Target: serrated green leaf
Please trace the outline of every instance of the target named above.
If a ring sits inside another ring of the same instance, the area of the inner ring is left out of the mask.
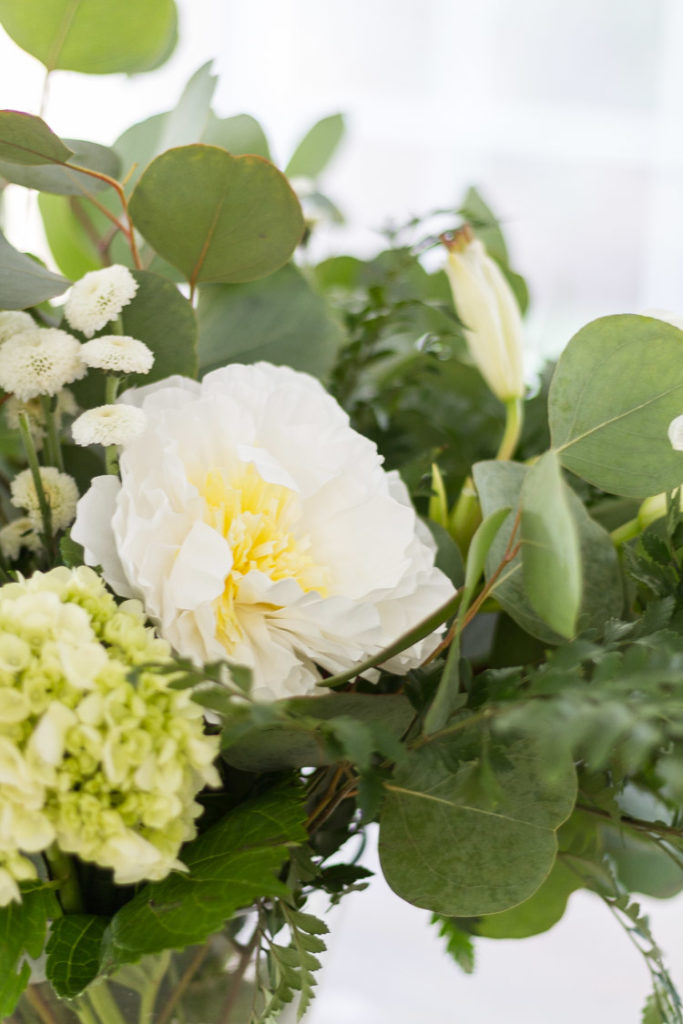
[[[491,752],[503,765],[495,772],[500,793],[494,810],[489,801],[476,800],[468,790],[472,761],[466,746],[444,740],[428,743],[414,753],[385,786],[387,791],[380,818],[380,861],[387,881],[397,894],[413,904],[447,916],[469,917],[499,912],[521,903],[536,891],[552,869],[557,849],[556,830],[575,806],[576,786],[574,767],[567,756],[557,765],[554,777],[549,779],[546,762],[533,740],[492,745]],[[456,770],[454,761],[458,751],[463,756]]]
[[[203,145],[189,145],[170,150],[155,158],[141,176],[130,200],[129,209],[135,225],[158,254],[183,272],[190,282],[242,282],[255,280],[273,272],[286,263],[301,238],[304,226],[300,206],[285,177],[269,162],[257,156],[233,156],[218,147]]]
[[[433,914],[430,922],[438,927],[440,937],[446,939],[446,949],[449,954],[467,975],[473,973],[475,964],[475,955],[474,946],[471,936],[461,929],[457,920]]]
[[[343,114],[336,114],[324,118],[316,123],[301,140],[287,165],[285,172],[288,177],[304,177],[315,179],[320,175],[330,161],[344,134],[345,128]]]
[[[602,317],[585,326],[573,337],[560,357],[549,391],[549,419],[553,445],[565,467],[589,482],[611,493],[639,498],[675,489],[683,478],[683,453],[674,451],[667,435],[669,424],[683,409],[683,333],[671,325],[655,318],[631,315]]]
[[[0,309],[9,310],[26,309],[63,293],[70,285],[70,281],[45,269],[41,264],[15,249],[7,241],[0,232]]]
[[[41,118],[27,113],[10,110],[0,110],[0,160],[20,165],[31,166],[67,162],[73,153]],[[2,8],[2,0],[0,0],[0,15]]]
[[[64,998],[72,999],[79,995],[99,975],[102,938],[110,918],[86,914],[65,915],[53,923],[49,940],[46,949],[47,954],[46,969],[47,977],[58,995]]]
[[[106,0],[0,0],[0,21],[7,32],[18,45],[42,62],[48,70],[63,69],[92,74],[123,72],[131,74],[154,69],[169,56],[177,37],[177,16],[174,0],[116,0],[115,5]]]
[[[189,869],[187,874],[175,873],[163,881],[146,886],[114,916],[104,939],[104,966],[108,968],[135,961],[145,954],[202,942],[221,927],[240,908],[249,906],[258,898],[287,894],[287,888],[275,877],[288,856],[288,848],[305,840],[305,812],[301,791],[286,785],[277,787],[262,796],[241,804],[182,850],[181,857]]]
[[[40,883],[25,883],[22,887],[22,900],[21,904],[13,902],[0,908],[0,962],[2,966],[0,973],[0,1016],[4,1019],[11,1014],[30,978],[31,971],[28,964],[22,964],[24,951],[34,958],[40,957],[44,946],[48,921],[59,917],[61,911],[52,888]]]

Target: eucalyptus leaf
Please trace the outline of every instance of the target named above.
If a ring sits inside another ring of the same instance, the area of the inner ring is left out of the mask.
[[[60,270],[71,280],[78,280],[86,273],[92,270],[99,269],[103,266],[103,258],[98,250],[97,243],[83,222],[84,218],[80,217],[75,211],[80,201],[73,197],[56,195],[44,192],[38,196],[38,204],[46,237],[53,259]]]
[[[191,283],[252,281],[275,271],[288,260],[303,234],[303,219],[298,201],[283,175],[269,162],[255,156],[233,156],[218,147],[192,144],[168,151],[155,159],[143,173],[132,195],[129,208],[136,226],[158,254],[182,271]]]
[[[563,917],[570,894],[582,887],[582,878],[559,857],[549,874],[540,887],[531,897],[515,907],[497,914],[487,915],[478,922],[474,929],[477,935],[488,938],[503,939],[524,938],[544,932],[554,926]]]
[[[27,166],[35,166],[56,163],[64,163],[72,156],[72,152],[41,118],[27,113],[3,109],[0,113],[0,160]],[[2,0],[0,0],[0,15],[2,10]]]
[[[198,310],[200,328],[199,343],[200,366],[203,373],[235,361],[250,363],[264,359],[279,365],[286,365],[325,378],[330,371],[343,339],[342,328],[323,297],[313,290],[297,267],[290,264],[260,281],[236,285],[212,285],[201,288]]]
[[[344,134],[345,128],[343,114],[336,114],[324,118],[316,123],[308,132],[300,142],[285,168],[286,175],[291,178],[298,177],[317,178],[322,172],[330,161]]]
[[[27,166],[0,160],[0,176],[13,183],[43,192],[64,195],[84,195],[100,192],[111,187],[107,182],[73,169],[70,164],[86,167],[116,179],[120,172],[120,160],[115,151],[99,144],[78,140],[64,139],[73,151],[68,163],[57,165]]]
[[[549,414],[552,442],[564,466],[589,482],[609,492],[629,497],[640,498],[675,489],[683,480],[683,453],[673,450],[667,434],[670,421],[683,413],[683,332],[669,324],[654,318],[632,315],[602,317],[581,329],[572,339],[560,357],[549,392]]]
[[[44,64],[48,71],[62,69],[94,74],[125,72],[130,74],[152,70],[169,56],[177,37],[177,14],[174,0],[90,0],[0,0],[0,23],[17,44]]]
[[[224,118],[219,118],[210,110],[207,124],[201,138],[201,142],[222,147],[233,155],[252,154],[270,160],[270,151],[266,137],[258,121],[248,114],[240,114]]]
[[[121,317],[124,332],[144,342],[154,352],[155,362],[147,375],[130,375],[126,382],[128,386],[143,385],[177,374],[194,378],[197,373],[197,325],[193,308],[173,284],[161,276],[145,271],[133,271],[133,275],[138,283],[138,290],[132,302],[122,310]]]
[[[521,491],[521,515],[520,540],[525,591],[534,610],[551,628],[564,637],[570,638],[574,635],[582,598],[582,563],[577,525],[571,509],[569,491],[563,480],[557,457],[552,450],[544,454],[527,472]]]
[[[0,309],[9,310],[20,310],[35,306],[46,300],[61,294],[70,286],[70,281],[49,271],[35,260],[17,250],[8,243],[4,236],[0,233]]]
[[[573,764],[567,759],[555,765],[552,773],[532,741],[514,741],[505,746],[495,743],[490,754],[496,760],[495,793],[477,792],[471,784],[479,762],[470,744],[443,740],[431,742],[414,752],[386,786],[386,794],[380,818],[380,861],[387,881],[397,894],[412,904],[449,916],[475,916],[500,912],[524,902],[540,887],[552,869],[557,850],[556,830],[572,811],[577,790]]]
[[[87,914],[70,914],[59,918],[53,923],[49,940],[46,949],[47,954],[46,969],[47,977],[57,994],[63,998],[72,999],[79,995],[99,974],[102,937],[108,924],[109,918]]]
[[[202,942],[217,931],[242,907],[249,907],[256,899],[272,896],[287,896],[288,888],[276,877],[289,855],[289,848],[306,840],[302,794],[293,786],[281,785],[260,796],[242,803],[181,850],[181,857],[188,869],[188,873],[174,873],[162,881],[145,886],[115,914],[103,940],[103,969],[108,970],[122,964],[136,961],[146,954]]]

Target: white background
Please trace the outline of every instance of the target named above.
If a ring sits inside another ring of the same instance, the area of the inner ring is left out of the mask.
[[[342,110],[347,116],[348,135],[323,184],[348,217],[349,227],[317,239],[317,254],[349,250],[368,255],[380,245],[376,229],[393,220],[458,203],[470,183],[478,185],[504,222],[515,265],[530,281],[533,303],[527,338],[529,351],[558,352],[576,329],[593,316],[656,307],[683,311],[683,4],[675,0],[426,0],[181,0],[181,46],[165,68],[148,76],[94,78],[59,72],[52,80],[46,118],[58,134],[109,143],[129,124],[174,105],[188,77],[209,58],[220,78],[215,104],[220,115],[248,112],[260,119],[281,165],[314,119]],[[610,916],[592,897],[578,893],[563,921],[547,935],[517,943],[480,941],[475,977],[466,979],[443,953],[424,913],[401,902],[378,879],[369,892],[353,895],[338,912],[318,998],[306,1024],[489,1024],[636,1024],[648,983],[644,967]],[[0,106],[38,112],[42,82],[40,67],[0,33]],[[683,985],[683,902],[644,901],[679,984]],[[26,222],[24,198],[10,207],[9,230],[15,245],[33,244],[36,223]]]

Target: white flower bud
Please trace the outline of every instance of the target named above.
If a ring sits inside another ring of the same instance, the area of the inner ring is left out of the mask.
[[[448,261],[446,269],[452,291],[457,313],[465,328],[465,335],[471,356],[492,392],[502,401],[524,397],[524,386],[522,356],[522,325],[520,312],[514,294],[498,265],[487,253],[483,243],[474,236],[469,226],[465,226],[446,242],[448,249]]]
[[[114,265],[103,269],[90,272],[73,285],[64,308],[65,317],[72,328],[79,330],[87,337],[92,337],[94,333],[116,318],[123,308],[131,302],[137,291],[138,285],[130,270],[121,265]]]
[[[2,344],[14,335],[33,329],[36,325],[32,317],[27,313],[23,311],[2,311],[0,314],[0,344]]]
[[[41,480],[46,499],[52,514],[52,525],[55,530],[64,529],[69,526],[75,517],[79,494],[75,480],[70,475],[63,473],[52,467],[40,467]],[[34,528],[40,531],[43,527],[38,496],[30,469],[26,469],[18,474],[11,483],[11,501],[14,506],[25,509]]]
[[[0,348],[0,385],[4,390],[13,394],[20,400],[25,402],[39,395],[55,395],[65,385],[85,376],[86,368],[81,358],[79,342],[66,332],[51,328],[34,328],[12,336]]]
[[[668,438],[674,450],[679,451],[683,451],[683,415],[680,415],[670,422],[668,429]]]
[[[75,444],[82,446],[97,444],[105,446],[126,444],[138,437],[144,431],[147,419],[146,414],[140,409],[127,405],[110,404],[87,410],[72,423],[72,436]]]
[[[113,373],[136,373],[145,374],[149,372],[154,362],[154,354],[144,342],[129,336],[121,335],[103,335],[85,343],[82,347],[82,358],[89,367],[101,369]]]

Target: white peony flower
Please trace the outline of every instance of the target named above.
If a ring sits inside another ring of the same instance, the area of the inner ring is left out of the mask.
[[[103,269],[86,273],[71,289],[64,308],[65,317],[71,327],[82,332],[86,337],[90,337],[118,316],[122,309],[132,301],[139,287],[130,270],[121,265],[113,265]]]
[[[72,425],[72,435],[74,443],[80,446],[99,444],[104,446],[128,444],[144,431],[146,422],[146,415],[141,409],[125,404],[110,404],[93,408],[80,415]]]
[[[679,451],[683,451],[683,415],[680,415],[672,420],[668,428],[668,438],[674,450]]]
[[[21,401],[25,402],[39,395],[55,395],[65,385],[83,377],[87,369],[81,358],[79,341],[66,332],[58,329],[37,327],[12,336],[0,348],[0,385],[4,390],[13,394]]]
[[[78,490],[74,478],[52,467],[40,467],[40,475],[44,493],[52,515],[52,526],[54,530],[66,529],[75,517],[78,498]],[[10,488],[12,505],[26,510],[29,519],[36,530],[41,531],[43,527],[38,496],[30,468],[21,472],[12,480]]]
[[[35,328],[35,322],[29,314],[23,311],[2,311],[0,314],[0,345],[16,334]]]
[[[434,565],[434,547],[427,530],[420,525],[398,474],[384,472],[375,445],[351,429],[347,415],[311,376],[261,362],[251,366],[233,365],[208,374],[201,384],[178,377],[126,393],[123,399],[143,409],[147,416],[146,432],[126,447],[121,459],[121,481],[112,476],[98,477],[80,502],[71,536],[84,546],[87,563],[102,566],[106,580],[120,596],[137,596],[177,651],[199,663],[225,657],[253,668],[255,696],[267,700],[314,691],[322,669],[334,674],[381,650],[448,599],[454,591],[449,581]],[[434,635],[386,663],[392,671],[404,672],[420,663],[438,642]]]
[[[82,357],[87,366],[104,370],[111,373],[119,373],[123,374],[134,373],[147,374],[150,370],[154,362],[154,354],[144,342],[129,336],[121,335],[103,335],[85,343],[81,350]]]

